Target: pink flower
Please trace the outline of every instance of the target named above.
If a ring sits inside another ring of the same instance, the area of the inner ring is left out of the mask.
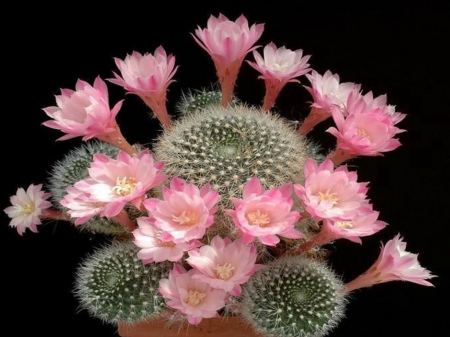
[[[292,187],[290,183],[267,191],[265,191],[257,177],[254,177],[244,186],[242,199],[232,198],[235,208],[235,210],[229,209],[225,211],[231,216],[235,224],[243,234],[243,243],[247,244],[258,238],[264,245],[275,246],[280,240],[277,235],[284,237],[297,239],[303,237],[302,233],[298,232],[294,226],[300,217],[299,212],[291,211],[293,204],[293,200],[290,195]]]
[[[60,130],[67,134],[59,138],[59,140],[65,140],[80,136],[85,141],[94,137],[101,139],[111,133],[117,133],[118,127],[115,118],[122,104],[122,101],[118,102],[111,111],[109,106],[107,85],[98,76],[94,82],[93,87],[83,80],[78,80],[76,84],[76,90],[64,89],[61,90],[61,95],[55,95],[57,106],[51,106],[43,109],[48,116],[54,119],[43,123],[44,126]]]
[[[115,79],[109,79],[110,82],[122,86],[131,93],[135,94],[141,97],[163,123],[167,122],[166,119],[170,119],[165,109],[166,103],[166,94],[168,86],[173,82],[172,78],[176,72],[178,67],[175,67],[175,58],[171,53],[168,57],[165,51],[161,45],[155,50],[154,55],[147,53],[143,55],[141,53],[134,51],[123,60],[115,58],[115,62],[121,73],[122,77],[114,72]]]
[[[240,285],[244,283],[257,271],[263,267],[263,265],[255,265],[257,255],[256,248],[252,245],[246,245],[239,239],[233,242],[227,237],[223,239],[219,236],[215,236],[211,241],[210,245],[203,246],[198,250],[193,250],[189,251],[189,257],[185,260],[199,272],[192,276],[192,279],[207,283],[212,287],[216,289],[221,289],[235,296],[239,296],[242,290]]]
[[[192,279],[196,270],[192,269],[186,272],[181,266],[175,265],[174,269],[170,272],[168,279],[160,279],[160,285],[159,292],[168,299],[167,304],[170,307],[178,310],[186,315],[189,323],[195,325],[199,324],[203,318],[210,318],[218,316],[218,310],[225,306],[226,292],[222,290],[212,289],[210,284]]]
[[[406,116],[406,114],[400,113],[395,111],[395,106],[387,105],[387,95],[381,95],[377,97],[373,98],[373,94],[371,91],[366,94],[363,97],[364,102],[370,107],[375,109],[380,107],[382,111],[390,120],[394,125],[403,120]]]
[[[98,202],[91,199],[89,194],[83,192],[74,187],[69,187],[65,189],[67,193],[64,198],[60,203],[63,206],[69,209],[68,214],[73,218],[75,218],[74,224],[78,226],[83,224],[95,216],[101,214],[105,209],[108,203],[104,202]]]
[[[300,82],[294,78],[305,74],[311,70],[308,63],[310,56],[303,56],[303,50],[299,49],[295,51],[282,47],[277,49],[276,45],[272,42],[264,47],[264,59],[255,49],[253,52],[256,62],[247,61],[251,66],[262,74],[259,78],[265,79],[266,90],[266,94],[263,106],[263,110],[270,110],[274,103],[279,93],[286,83],[291,82]]]
[[[426,286],[434,286],[426,280],[435,277],[428,270],[420,266],[417,258],[418,254],[413,254],[406,251],[406,244],[398,234],[391,240],[387,242],[385,247],[382,245],[380,254],[377,260],[368,271],[367,271],[346,285],[344,289],[348,292],[359,288],[372,286],[372,285],[396,280],[407,281]]]
[[[361,155],[368,156],[372,156],[381,155],[382,152],[392,151],[401,145],[398,139],[393,138],[395,135],[404,131],[393,125],[400,119],[398,115],[391,114],[385,110],[388,108],[373,108],[367,104],[363,97],[359,97],[355,92],[348,96],[348,102],[346,107],[347,117],[345,118],[341,111],[336,108],[332,108],[332,115],[337,128],[331,127],[326,131],[332,134],[337,138],[337,149],[345,152],[350,155],[355,156]],[[395,115],[396,121],[393,120]]]
[[[305,174],[305,181],[304,186],[297,184],[294,185],[294,191],[301,200],[307,211],[317,222],[323,219],[329,219],[335,221],[353,220],[355,217],[368,212],[368,200],[366,199],[367,183],[357,183],[357,172],[349,172],[346,166],[341,166],[335,169],[332,161],[327,159],[319,165],[315,160],[310,158],[306,162],[304,170]]]
[[[37,233],[37,225],[41,223],[39,216],[42,215],[43,210],[47,209],[53,205],[47,199],[52,195],[49,193],[45,193],[42,189],[43,184],[35,185],[31,184],[26,191],[22,188],[18,188],[16,194],[10,197],[10,201],[12,205],[4,209],[4,212],[11,218],[10,225],[12,227],[16,227],[19,234],[22,235],[28,227],[33,232]]]
[[[355,216],[353,219],[349,220],[333,221],[329,219],[325,219],[321,227],[321,231],[301,246],[301,250],[304,251],[308,250],[316,246],[321,246],[339,239],[347,239],[354,242],[362,244],[360,237],[371,235],[381,230],[387,225],[385,222],[377,220],[378,218],[379,212],[373,211],[371,207],[367,207],[361,214]]]
[[[265,46],[263,51],[264,55],[264,59],[255,49],[253,52],[256,62],[247,61],[251,66],[262,74],[259,78],[285,83],[290,82],[300,82],[294,78],[306,74],[311,70],[308,66],[309,55],[303,57],[303,50],[300,49],[293,51],[284,47],[277,48],[274,43],[270,43]]]
[[[339,221],[333,221],[325,218],[320,235],[323,233],[331,239],[330,241],[338,239],[345,239],[362,244],[360,237],[369,236],[374,234],[385,228],[387,224],[386,222],[378,220],[379,212],[368,210],[366,214],[360,214],[351,220]]]
[[[130,203],[139,208],[148,191],[152,188],[162,183],[167,177],[166,175],[161,173],[163,168],[163,164],[159,162],[154,162],[152,155],[146,150],[133,157],[122,151],[118,153],[116,160],[102,154],[94,154],[91,166],[88,170],[90,176],[74,184],[74,188],[80,192],[77,197],[77,192],[70,191],[62,203],[65,207],[71,208],[68,212],[71,216],[80,215],[86,220],[89,215],[95,215],[99,210],[101,216],[112,218],[118,215],[122,210],[126,203]],[[77,213],[83,210],[83,213]]]
[[[340,83],[340,79],[338,74],[334,74],[329,70],[325,72],[323,76],[313,70],[311,74],[304,75],[309,79],[312,87],[304,86],[312,96],[313,100],[312,106],[328,114],[329,118],[331,115],[331,106],[337,106],[343,109],[347,103],[347,99],[350,93],[355,90],[359,91],[360,86],[351,82]]]
[[[152,262],[160,262],[168,260],[174,262],[181,260],[185,252],[200,246],[201,242],[197,240],[193,240],[186,243],[182,243],[176,244],[172,241],[162,241],[160,238],[162,231],[158,230],[149,220],[149,218],[143,217],[139,217],[137,220],[139,227],[133,231],[135,245],[142,249],[137,254],[138,258],[142,260],[146,264]]]
[[[247,19],[242,15],[234,22],[230,20],[221,13],[217,18],[211,15],[207,23],[207,28],[202,29],[199,27],[195,31],[196,36],[192,35],[196,42],[206,51],[210,54],[214,62],[222,89],[222,103],[225,105],[231,101],[234,85],[240,68],[244,59],[248,52],[258,47],[253,47],[254,43],[259,39],[262,34],[264,28],[264,24],[259,24],[253,25],[249,28]]]
[[[200,189],[193,184],[188,184],[180,178],[173,178],[170,185],[170,188],[164,187],[162,191],[163,196],[163,200],[151,198],[144,201],[144,205],[151,214],[152,221],[156,227],[162,231],[160,237],[161,241],[172,241],[175,243],[184,243],[194,239],[202,238],[206,231],[206,228],[210,226],[214,223],[214,214],[217,209],[215,205],[219,199],[219,193],[210,189],[209,183]]]
[[[304,86],[306,88],[313,98],[312,109],[310,113],[302,124],[299,131],[301,134],[305,135],[319,123],[331,117],[331,111],[332,107],[338,107],[335,109],[342,111],[344,114],[344,108],[348,97],[351,92],[359,92],[360,88],[360,85],[350,82],[341,83],[338,74],[332,74],[328,69],[323,76],[313,70],[311,74],[304,75],[309,79],[312,87]]]

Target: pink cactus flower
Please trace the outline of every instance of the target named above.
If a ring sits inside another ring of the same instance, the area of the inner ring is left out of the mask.
[[[406,116],[406,114],[395,111],[395,106],[387,104],[387,95],[381,95],[377,97],[373,98],[373,94],[371,91],[362,96],[364,101],[368,107],[374,109],[381,108],[381,112],[385,114],[388,120],[392,122],[393,126],[403,120]]]
[[[320,236],[322,232],[331,239],[330,241],[338,239],[346,239],[357,243],[362,244],[361,237],[369,236],[374,234],[385,228],[388,224],[386,222],[378,220],[379,212],[371,210],[371,206],[369,211],[361,213],[351,220],[339,221],[333,221],[328,219],[324,220]]]
[[[293,200],[291,196],[292,185],[288,184],[266,191],[257,177],[254,177],[244,186],[242,199],[233,198],[232,201],[236,209],[229,209],[225,212],[232,217],[234,223],[242,233],[242,237],[243,243],[247,244],[258,238],[264,245],[274,246],[280,241],[279,236],[296,239],[303,238],[303,234],[295,229],[295,223],[300,219],[300,214],[295,211],[291,211],[293,204]]]
[[[148,217],[139,217],[137,220],[139,227],[133,231],[134,239],[133,243],[141,249],[137,254],[138,258],[142,260],[146,264],[152,262],[170,261],[175,262],[180,261],[183,256],[184,252],[189,251],[203,244],[197,240],[192,240],[188,242],[176,244],[172,241],[162,241],[160,238],[162,231],[159,230],[153,225]]]
[[[361,237],[372,235],[386,227],[387,223],[382,221],[378,220],[379,212],[373,211],[371,205],[365,210],[351,220],[339,221],[334,221],[327,219],[324,220],[319,233],[301,246],[299,251],[306,251],[314,247],[323,245],[339,239],[346,239],[357,243],[362,244]]]
[[[10,226],[16,228],[19,235],[22,235],[28,227],[32,232],[37,233],[37,225],[41,224],[40,217],[44,211],[53,205],[47,200],[52,194],[42,191],[42,184],[36,185],[31,184],[26,191],[22,188],[18,188],[16,194],[10,197],[10,201],[12,205],[4,209],[4,211],[11,219]]]
[[[76,226],[84,224],[95,216],[101,214],[107,206],[107,202],[98,202],[91,199],[89,194],[83,192],[73,187],[69,187],[65,189],[67,193],[62,201],[61,199],[61,205],[69,209],[68,213],[71,217],[75,219],[74,223]]]
[[[219,193],[211,189],[209,184],[199,188],[193,184],[189,184],[179,178],[173,178],[169,188],[163,187],[162,192],[163,196],[163,200],[155,198],[150,198],[144,201],[144,206],[151,214],[151,220],[157,228],[161,230],[160,239],[163,241],[172,241],[177,244],[188,242],[192,240],[202,238],[206,231],[206,229],[214,223],[214,214],[218,208],[215,205],[219,199]]]
[[[96,209],[100,211],[100,215],[108,218],[112,218],[116,216],[122,211],[125,204],[130,203],[139,209],[142,203],[146,197],[146,193],[152,188],[162,183],[168,177],[162,173],[163,168],[163,164],[159,162],[155,162],[148,150],[146,150],[133,157],[122,151],[118,153],[116,160],[102,154],[95,154],[90,168],[88,170],[90,176],[74,184],[74,188],[81,193],[76,197],[77,192],[71,193],[64,199],[64,206],[71,209],[67,212],[72,216],[81,215],[85,221],[88,215],[95,215]],[[84,214],[79,212],[85,209],[88,213]]]
[[[122,77],[114,72],[115,79],[107,79],[111,82],[121,86],[131,93],[138,95],[152,110],[163,125],[169,126],[171,121],[166,109],[166,94],[168,86],[174,81],[172,79],[178,69],[175,65],[175,58],[171,53],[168,57],[165,51],[161,45],[155,50],[154,55],[147,53],[143,55],[135,50],[123,60],[115,58],[115,62],[121,73]]]
[[[254,62],[247,61],[252,67],[261,73],[260,78],[265,80],[266,90],[263,106],[263,110],[270,110],[273,106],[279,93],[288,82],[300,82],[294,78],[296,78],[309,72],[312,68],[308,68],[309,64],[307,63],[310,57],[309,55],[303,57],[303,50],[300,49],[293,51],[284,47],[279,48],[278,49],[274,43],[270,43],[263,48],[264,58],[256,51],[254,49],[253,53],[256,63]]]
[[[242,15],[234,22],[230,20],[221,13],[217,18],[211,15],[207,23],[207,28],[202,29],[199,27],[195,31],[196,36],[192,35],[195,40],[205,51],[209,53],[214,62],[222,91],[222,103],[225,107],[231,102],[235,83],[239,71],[246,54],[259,46],[253,46],[262,34],[264,28],[264,24],[255,24],[249,27],[247,19]]]
[[[219,316],[217,311],[225,306],[226,291],[218,289],[214,289],[207,283],[199,281],[193,279],[193,276],[196,271],[192,269],[186,272],[184,268],[176,264],[170,273],[168,279],[161,279],[160,282],[159,292],[169,300],[165,303],[170,307],[176,309],[185,314],[190,324],[198,325],[203,318],[210,318]]]
[[[367,104],[364,98],[352,93],[349,97],[346,109],[347,113],[346,118],[338,108],[332,108],[332,114],[336,127],[331,127],[326,130],[337,138],[337,142],[336,151],[330,157],[336,165],[347,159],[358,156],[375,156],[380,155],[384,152],[392,151],[401,145],[398,139],[394,138],[397,134],[406,131],[395,127],[395,123],[402,119],[402,116],[390,114],[387,107],[383,107],[373,108]],[[337,156],[340,150],[342,153]]]
[[[433,284],[425,280],[435,277],[426,269],[421,266],[417,260],[418,255],[406,251],[406,244],[398,234],[392,239],[387,242],[385,247],[382,243],[380,254],[376,262],[364,273],[352,281],[345,285],[345,291],[349,292],[364,287],[369,287],[375,284],[398,280],[411,282],[426,286],[433,286]]]
[[[189,251],[189,257],[186,261],[199,272],[192,276],[192,279],[208,283],[212,288],[221,289],[235,296],[239,296],[242,290],[240,285],[244,283],[257,271],[261,269],[264,265],[256,265],[257,252],[255,246],[251,245],[245,245],[240,238],[233,242],[227,236],[224,240],[219,236],[215,236],[211,241],[210,245],[205,245],[196,250]]]
[[[336,106],[343,112],[349,94],[354,91],[359,92],[360,88],[360,85],[350,82],[341,83],[338,74],[334,74],[329,70],[322,76],[313,70],[311,74],[304,75],[309,79],[312,87],[304,86],[313,97],[312,108],[308,116],[302,124],[299,130],[300,134],[305,135],[319,123],[331,117],[331,107]]]
[[[305,176],[305,181],[304,186],[297,184],[294,185],[294,191],[301,200],[307,212],[317,221],[328,219],[335,221],[340,221],[353,220],[358,216],[367,212],[371,209],[368,202],[366,194],[367,190],[367,183],[357,183],[357,172],[349,172],[346,166],[341,166],[335,169],[332,161],[327,159],[319,165],[315,160],[310,158],[306,162],[304,170]]]

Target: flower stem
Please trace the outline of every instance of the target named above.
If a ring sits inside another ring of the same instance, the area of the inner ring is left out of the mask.
[[[172,121],[170,116],[168,113],[166,105],[166,92],[164,92],[164,94],[156,98],[156,99],[152,97],[147,96],[143,96],[141,97],[144,101],[150,108],[153,112],[158,120],[159,120],[163,127],[168,128],[172,127]]]
[[[342,289],[346,292],[350,292],[357,289],[365,287],[369,287],[375,284],[383,282],[379,278],[380,273],[372,266],[371,268],[353,280],[346,284]]]
[[[328,158],[333,162],[335,166],[340,164],[348,160],[356,157],[356,155],[348,153],[348,152],[344,150],[337,147],[333,152],[328,155]]]
[[[123,136],[120,130],[119,126],[117,126],[115,130],[112,132],[104,135],[98,136],[96,137],[100,140],[111,144],[115,146],[124,151],[130,155],[133,156],[137,155],[137,150],[130,144],[129,144]]]
[[[130,232],[136,229],[136,225],[129,217],[125,210],[122,210],[120,213],[113,217],[112,216],[112,220],[113,220],[120,224],[130,231]]]
[[[42,212],[40,216],[41,219],[63,220],[67,221],[71,221],[71,219],[70,215],[67,214],[56,210],[48,209],[44,209],[46,210],[42,210]]]
[[[266,88],[266,92],[263,103],[262,108],[264,110],[268,112],[273,107],[280,92],[283,87],[284,87],[285,83],[278,81],[270,80],[266,80],[265,83]]]
[[[325,120],[331,116],[331,114],[326,113],[324,110],[313,107],[312,107],[309,114],[303,122],[298,130],[299,134],[304,136],[312,130],[316,125]]]

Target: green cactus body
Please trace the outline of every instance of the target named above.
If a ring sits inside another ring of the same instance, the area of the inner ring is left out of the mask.
[[[177,176],[199,186],[208,183],[221,194],[220,206],[231,209],[232,205],[230,198],[235,197],[240,198],[244,184],[253,176],[257,176],[266,188],[273,188],[286,183],[303,181],[303,168],[308,156],[307,142],[304,138],[299,136],[289,124],[277,116],[269,114],[261,110],[241,105],[231,107],[211,106],[207,108],[185,116],[176,122],[170,130],[166,130],[154,146],[156,160],[164,162],[166,173],[173,177]]]
[[[283,257],[269,263],[261,270],[251,277],[249,281],[244,285],[241,303],[242,317],[253,326],[256,331],[261,333],[265,336],[276,337],[316,337],[325,336],[340,320],[344,315],[344,311],[346,300],[341,290],[342,284],[338,277],[324,263],[301,256],[294,257]]]
[[[113,324],[120,322],[136,322],[156,318],[163,314],[166,310],[165,300],[158,291],[160,278],[167,278],[172,265],[171,263],[154,263],[144,264],[136,256],[137,248],[132,242],[117,242],[109,246],[97,250],[83,262],[78,270],[75,290],[75,294],[79,299],[82,307],[87,310],[91,315]]]
[[[195,90],[194,92],[190,91],[186,94],[183,94],[181,101],[177,104],[176,108],[179,113],[183,114],[187,114],[192,113],[210,106],[216,106],[221,103],[222,95],[221,91],[217,90]]]

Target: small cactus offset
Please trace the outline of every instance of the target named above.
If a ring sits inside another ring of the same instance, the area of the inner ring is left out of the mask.
[[[221,15],[210,18],[205,29],[197,28],[194,38],[213,58],[220,89],[188,91],[176,107],[179,113],[174,118],[166,108],[167,90],[177,69],[175,58],[160,46],[153,54],[134,52],[123,59],[114,59],[121,74],[115,73],[109,81],[140,97],[160,121],[163,130],[149,147],[129,144],[123,136],[115,118],[122,106],[121,101],[110,107],[106,83],[98,76],[92,85],[79,79],[75,90],[62,89],[53,106],[43,109],[51,119],[43,124],[67,133],[64,139],[82,136],[83,140],[96,139],[72,151],[52,168],[48,194],[37,184],[18,190],[6,212],[20,235],[28,229],[35,233],[42,220],[51,219],[65,220],[93,233],[106,234],[113,243],[98,249],[85,259],[77,271],[75,293],[83,308],[95,317],[129,331],[153,321],[199,325],[203,319],[229,315],[240,316],[260,337],[320,337],[328,335],[343,319],[348,296],[353,290],[395,280],[409,281],[428,286],[433,275],[419,264],[415,255],[405,250],[405,244],[399,235],[382,246],[379,258],[365,273],[347,283],[328,264],[328,244],[340,239],[361,243],[361,237],[375,234],[386,226],[368,198],[368,182],[359,182],[357,173],[342,163],[360,156],[379,156],[401,145],[396,135],[404,131],[394,126],[406,116],[386,103],[386,96],[374,97],[371,92],[363,94],[360,83],[339,83],[339,77],[328,71],[322,76],[308,66],[309,55],[270,43],[266,45],[262,57],[253,46],[264,31],[262,23],[250,26],[243,15],[234,22]],[[312,86],[304,86],[313,98],[310,111],[302,123],[288,120],[273,110],[279,93],[286,84],[294,82],[304,74]],[[261,106],[251,106],[236,97],[234,88],[238,73],[246,55],[251,49],[256,62],[248,61],[264,81],[266,90]],[[326,155],[318,142],[308,139],[308,132],[329,117],[337,125],[326,130],[337,139],[336,147]]]
[[[86,258],[78,270],[75,289],[75,294],[79,299],[82,307],[87,310],[91,315],[109,323],[128,322],[147,320],[159,317],[167,310],[164,299],[158,292],[159,280],[167,277],[172,265],[171,263],[152,263],[144,265],[136,256],[137,248],[130,242],[116,242],[111,245],[98,249],[90,256]]]
[[[119,152],[118,148],[110,144],[96,140],[92,140],[68,152],[63,159],[58,161],[53,166],[49,178],[49,189],[52,195],[55,205],[63,208],[60,202],[67,193],[66,189],[72,186],[77,182],[88,176],[88,170],[92,162],[94,154],[99,153],[107,155],[114,158]]]
[[[343,284],[337,275],[324,263],[301,256],[295,257],[283,257],[267,264],[264,269],[255,274],[244,287],[240,304],[242,317],[254,327],[256,331],[266,336],[281,337],[318,337],[327,335],[330,330],[337,325],[344,316],[344,312],[346,300],[345,294],[342,290]]]
[[[188,93],[183,93],[182,97],[180,101],[176,106],[177,111],[181,114],[189,114],[197,111],[202,110],[208,107],[221,105],[222,94],[220,90],[206,90],[202,90],[188,91]],[[239,101],[235,98],[233,98],[233,104],[235,104]]]

